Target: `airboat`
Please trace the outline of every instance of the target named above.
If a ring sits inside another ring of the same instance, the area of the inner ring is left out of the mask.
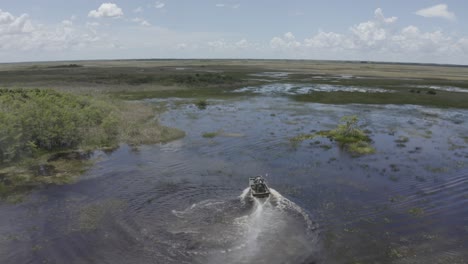
[[[255,176],[257,177],[250,177],[249,180],[249,184],[252,196],[255,197],[260,198],[264,198],[269,196],[270,195],[270,191],[268,187],[264,178],[260,176]]]

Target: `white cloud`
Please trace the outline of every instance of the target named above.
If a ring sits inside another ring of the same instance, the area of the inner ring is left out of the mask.
[[[456,47],[462,51],[463,52],[467,54],[468,54],[468,37],[464,37],[464,38],[459,39],[456,44]]]
[[[383,10],[381,8],[377,8],[374,12],[375,19],[379,22],[383,23],[388,24],[394,23],[399,18],[395,17],[392,17],[386,18],[383,13]]]
[[[455,42],[451,37],[444,35],[444,33],[440,31],[428,32],[421,32],[420,29],[415,26],[409,26],[404,28],[398,33],[391,37],[389,42],[389,46],[392,47],[395,52],[410,53],[441,55],[444,54],[450,54],[454,52]]]
[[[240,4],[236,3],[230,4],[218,3],[214,5],[219,8],[225,8],[236,9],[240,8]]]
[[[88,15],[90,17],[96,18],[109,17],[120,17],[124,15],[122,9],[115,4],[113,3],[104,3],[96,10],[91,10]]]
[[[180,43],[176,45],[176,49],[178,49],[183,50],[187,48],[189,46],[185,43]]]
[[[165,7],[165,3],[158,1],[155,3],[155,8],[160,9],[164,7]]]
[[[270,47],[273,49],[293,49],[298,48],[303,45],[300,42],[296,41],[295,37],[292,32],[288,32],[283,35],[283,37],[275,37],[271,39],[270,43]]]
[[[417,15],[430,18],[435,17],[443,18],[446,19],[451,20],[455,20],[456,18],[455,14],[454,13],[449,11],[447,5],[445,4],[438,4],[440,5],[435,5],[430,7],[419,10],[414,13],[417,14]]]
[[[33,22],[25,13],[19,16],[15,16],[9,13],[0,10],[0,51],[10,53],[17,57],[21,56],[23,52],[32,51],[49,51],[54,52],[59,51],[80,49],[96,45],[101,45],[109,42],[106,41],[99,42],[103,39],[97,33],[86,26],[87,27],[76,27],[71,20],[65,20],[55,25],[43,25]]]
[[[354,26],[350,29],[352,33],[353,43],[353,47],[359,47],[364,48],[375,47],[384,44],[385,40],[387,40],[389,34],[391,34],[388,30],[388,25],[392,24],[397,21],[398,17],[385,17],[381,8],[377,8],[374,12],[374,20],[367,21]]]
[[[243,38],[238,41],[230,42],[223,39],[212,41],[207,42],[208,47],[217,51],[239,51],[248,49],[253,48],[251,49],[255,49],[259,46],[257,44],[249,42],[247,39]]]
[[[133,12],[136,13],[140,13],[144,11],[145,10],[141,7],[138,7],[134,9]]]
[[[87,21],[86,26],[92,27],[96,27],[100,25],[98,22],[88,22]]]
[[[208,46],[215,49],[225,49],[229,46],[228,45],[222,38],[221,40],[211,41],[207,43]]]
[[[130,21],[137,23],[138,23],[142,26],[151,26],[151,24],[147,21],[145,19],[139,18],[138,17],[133,19]]]
[[[304,41],[304,46],[317,49],[326,49],[341,50],[345,47],[351,48],[353,45],[353,43],[347,39],[344,35],[332,32],[327,32],[319,31],[318,34],[310,38],[306,38]]]
[[[135,15],[133,19],[125,20],[134,25],[129,24],[117,27],[102,20],[81,21],[70,18],[55,24],[41,25],[25,14],[14,15],[0,10],[0,60],[6,61],[56,59],[134,58],[157,57],[191,58],[199,57],[212,58],[286,58],[309,59],[372,60],[431,62],[467,64],[468,58],[468,36],[462,36],[441,30],[427,31],[414,25],[397,25],[398,18],[384,15],[383,9],[377,8],[370,19],[350,26],[347,30],[331,32],[321,30],[301,39],[292,32],[287,32],[262,41],[256,42],[246,37],[226,32],[179,32],[155,26],[148,27],[149,23],[140,15]],[[226,8],[232,8],[233,1],[225,1]],[[118,54],[110,48],[120,48]]]
[[[73,22],[70,20],[63,20],[62,23],[63,25],[69,27],[73,26]]]
[[[245,49],[249,47],[250,46],[249,42],[245,39],[243,39],[239,40],[239,41],[235,43],[235,46],[241,49]]]
[[[17,17],[14,16],[8,12],[2,11],[0,8],[0,35],[18,34],[31,32],[33,30],[33,26],[29,19],[29,16],[26,14],[22,14],[21,16]]]
[[[379,8],[374,11],[374,18],[351,27],[347,33],[326,32],[320,31],[316,34],[303,40],[296,39],[293,33],[289,32],[281,36],[273,37],[270,42],[271,51],[281,51],[274,55],[278,57],[291,58],[334,59],[373,60],[436,62],[458,61],[455,63],[462,63],[468,59],[468,37],[456,37],[441,30],[425,32],[412,24],[401,29],[397,29],[395,24],[397,17],[385,17],[382,10]]]

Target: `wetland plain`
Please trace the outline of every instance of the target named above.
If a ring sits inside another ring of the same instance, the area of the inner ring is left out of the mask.
[[[3,162],[0,168],[0,191],[4,192],[0,201],[0,263],[355,263],[466,263],[468,259],[468,207],[468,66],[357,62],[280,60],[119,60],[0,64],[0,90],[50,90],[111,105],[116,112],[131,118],[118,119],[117,143],[111,148],[82,144],[35,153],[22,160]],[[346,116],[357,116],[356,128],[363,133],[374,151],[357,156],[333,138],[318,135],[324,131],[334,131]],[[274,193],[266,202],[253,199],[246,193],[248,177],[264,174]],[[144,124],[127,122],[136,119],[144,119]],[[64,175],[74,177],[63,182]],[[138,127],[139,134],[128,127]]]

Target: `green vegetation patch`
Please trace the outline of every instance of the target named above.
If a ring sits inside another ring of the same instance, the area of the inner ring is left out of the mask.
[[[163,126],[158,123],[156,117],[158,110],[153,105],[142,102],[127,102],[111,100],[103,97],[95,98],[48,90],[30,89],[0,89],[0,198],[8,198],[8,196],[20,194],[40,184],[63,184],[72,182],[93,163],[89,160],[93,149],[110,149],[118,147],[119,143],[126,143],[130,145],[151,144],[168,141],[185,136],[184,132],[176,129]]]
[[[291,96],[294,100],[305,102],[312,102],[328,104],[351,104],[355,103],[362,104],[395,104],[400,105],[404,104],[423,105],[444,108],[468,108],[468,93],[463,93],[440,91],[435,95],[424,93],[409,93],[402,88],[394,87],[376,86],[395,90],[391,93],[369,93],[347,92],[335,91],[337,92],[315,92],[308,94]],[[345,85],[344,81],[340,81],[340,85]],[[365,86],[369,88],[374,86]]]
[[[213,138],[217,136],[218,136],[219,133],[217,132],[206,132],[202,134],[202,137],[207,138]]]
[[[416,207],[409,209],[408,212],[410,215],[417,217],[421,217],[420,216],[424,215],[424,210],[421,208]]]
[[[409,138],[405,136],[399,136],[399,138],[395,140],[396,143],[403,144],[409,142]]]
[[[77,64],[71,63],[73,64],[68,64],[58,65],[50,66],[47,68],[79,68],[84,66],[82,65]]]
[[[462,138],[467,145],[468,143],[468,136],[463,136]]]
[[[107,102],[83,96],[78,96],[66,93],[62,93],[51,90],[0,89],[0,163],[14,162],[26,157],[32,157],[41,152],[62,150],[75,148],[84,142],[95,145],[107,146],[116,145],[118,137],[118,118],[115,114],[115,106]]]
[[[371,154],[375,153],[375,150],[370,143],[371,141],[370,137],[362,130],[357,128],[358,121],[359,121],[357,116],[344,116],[341,120],[342,124],[339,124],[335,129],[326,131],[322,131],[312,134],[301,134],[291,139],[291,142],[295,144],[299,143],[305,140],[312,139],[318,136],[327,137],[331,140],[338,142],[340,146],[349,152],[355,155],[360,155]]]
[[[197,109],[204,110],[207,108],[208,104],[207,100],[205,99],[201,99],[197,101],[196,100],[195,105],[199,108]]]
[[[152,144],[163,142],[167,142],[176,139],[181,138],[185,136],[185,132],[175,128],[172,128],[160,125],[157,119],[157,115],[160,110],[155,106],[148,103],[140,102],[115,102],[118,104],[118,108],[119,124],[118,122],[119,132],[118,141],[131,145]]]

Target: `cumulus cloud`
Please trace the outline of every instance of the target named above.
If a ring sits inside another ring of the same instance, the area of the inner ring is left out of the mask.
[[[88,14],[89,17],[97,18],[108,17],[119,17],[123,16],[123,12],[122,9],[115,4],[113,3],[104,3],[100,5],[100,7],[96,10],[91,10]]]
[[[398,17],[385,17],[382,9],[378,8],[374,11],[374,19],[360,23],[350,28],[350,34],[343,34],[332,32],[319,31],[319,33],[302,41],[296,40],[295,36],[290,31],[281,37],[274,37],[270,42],[270,47],[274,49],[306,51],[312,49],[331,49],[336,51],[351,50],[367,50],[370,48],[379,48],[384,46],[386,42],[391,38],[392,33],[388,28],[389,26],[397,21]]]
[[[92,27],[96,27],[101,25],[97,22],[88,22],[87,21],[86,26]]]
[[[73,26],[73,22],[70,20],[63,20],[62,23],[63,25],[69,27]]]
[[[395,52],[413,53],[424,54],[432,54],[436,55],[440,54],[444,54],[448,55],[456,51],[455,48],[455,42],[450,36],[446,36],[443,32],[439,31],[429,32],[421,32],[421,30],[415,26],[409,26],[402,29],[399,33],[392,36],[389,42],[389,46],[392,47]]]
[[[187,48],[189,46],[185,43],[179,43],[176,45],[176,49],[181,50],[183,50]]]
[[[271,39],[270,43],[270,47],[274,49],[293,49],[302,46],[302,44],[296,40],[295,36],[291,32],[287,32],[281,37],[275,37]]]
[[[271,49],[287,51],[295,50],[301,52],[305,52],[311,49],[319,49],[346,50],[367,49],[371,47],[377,47],[383,45],[391,33],[389,31],[387,27],[396,22],[398,18],[396,17],[385,17],[382,9],[378,8],[374,11],[374,19],[360,23],[350,28],[350,34],[343,34],[332,32],[319,31],[319,33],[309,38],[304,39],[304,41],[300,41],[296,39],[293,33],[289,32],[280,37],[273,37],[270,42]]]
[[[225,41],[222,38],[221,40],[211,41],[207,43],[208,46],[214,49],[225,49],[227,48],[229,44]]]
[[[225,8],[238,9],[240,6],[240,4],[236,3],[230,4],[218,3],[214,5],[219,8]]]
[[[151,26],[151,24],[147,21],[145,19],[139,18],[138,17],[133,19],[130,21],[140,24],[142,26]]]
[[[354,47],[359,47],[366,48],[373,47],[377,46],[381,44],[385,41],[390,33],[387,27],[391,24],[397,21],[398,17],[385,17],[381,8],[377,8],[374,12],[374,19],[366,22],[361,23],[350,28],[352,35],[353,40],[351,45]]]
[[[435,5],[430,7],[419,10],[414,13],[418,15],[429,18],[436,17],[442,18],[450,20],[455,20],[456,18],[455,14],[454,13],[449,11],[447,5],[445,4],[438,4],[440,5]]]
[[[310,38],[306,38],[304,41],[304,46],[316,49],[323,49],[342,50],[346,47],[353,47],[353,43],[344,35],[332,32],[319,31],[319,33],[314,36]]]
[[[242,39],[237,42],[235,44],[236,47],[241,49],[245,49],[249,47],[250,45],[250,44],[246,39]]]
[[[406,61],[452,63],[466,63],[468,59],[468,36],[460,36],[455,33],[438,30],[427,31],[414,25],[397,25],[398,17],[386,16],[383,10],[379,8],[374,11],[370,19],[366,19],[339,32],[321,30],[301,39],[292,32],[287,32],[259,42],[227,33],[201,32],[179,32],[154,26],[149,27],[120,27],[106,26],[105,20],[93,20],[82,22],[69,18],[55,24],[40,25],[26,14],[12,14],[0,10],[0,59],[5,60],[18,60],[23,58],[27,60],[44,59],[68,59],[73,52],[86,55],[78,58],[117,58],[114,56],[139,57],[147,57],[168,56],[181,58],[194,57],[204,57],[211,58],[228,57],[321,59]],[[128,22],[144,26],[151,25],[140,15],[134,15]],[[108,47],[125,47],[126,53],[108,51]],[[108,17],[112,14],[100,8],[94,11],[104,17]],[[232,2],[225,1],[225,8],[231,8]]]
[[[133,10],[134,13],[139,13],[143,12],[144,9],[142,7],[138,7],[134,9]]]
[[[383,13],[383,10],[381,8],[377,8],[374,12],[375,19],[379,22],[383,23],[388,24],[394,23],[399,18],[395,17],[390,17],[386,18]]]
[[[155,8],[160,9],[164,7],[165,7],[165,3],[158,1],[155,3]]]
[[[252,43],[247,40],[247,39],[243,38],[238,41],[230,42],[223,39],[212,41],[207,42],[208,47],[209,47],[214,50],[219,51],[227,51],[225,50],[232,51],[237,51],[249,49],[256,49],[258,46],[258,44]]]
[[[32,21],[26,13],[19,16],[15,16],[8,12],[0,10],[0,51],[32,51],[36,50],[45,51],[59,51],[73,49],[80,49],[99,42],[102,38],[94,31],[87,28],[89,27],[77,28],[74,24],[72,20],[65,20],[55,25],[41,25]]]
[[[11,13],[4,11],[3,12],[0,8],[0,35],[18,34],[31,32],[33,29],[32,23],[30,22],[29,17],[27,14],[23,14],[18,17],[13,16]]]
[[[425,32],[412,24],[401,29],[396,28],[397,17],[386,17],[379,7],[374,13],[374,18],[350,27],[348,32],[342,33],[320,31],[316,34],[303,40],[297,40],[293,33],[289,32],[281,36],[273,37],[270,41],[270,48],[274,51],[279,51],[278,56],[286,57],[323,58],[346,59],[371,60],[412,61],[428,62],[453,60],[462,61],[468,57],[468,37],[457,37],[452,34],[448,34],[440,30]]]

